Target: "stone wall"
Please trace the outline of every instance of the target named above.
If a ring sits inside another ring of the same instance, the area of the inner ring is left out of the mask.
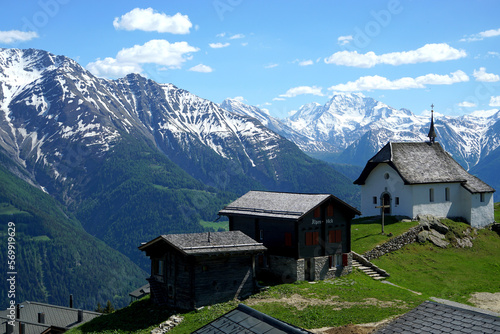
[[[368,260],[375,259],[382,256],[386,254],[400,249],[406,245],[413,243],[417,241],[417,236],[422,229],[421,225],[414,227],[409,230],[403,234],[392,239],[381,245],[376,246],[375,248],[362,255]]]

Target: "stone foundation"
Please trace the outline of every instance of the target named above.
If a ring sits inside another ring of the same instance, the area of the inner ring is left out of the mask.
[[[352,272],[352,254],[348,252],[347,257],[348,263],[346,267],[341,265],[334,268],[330,268],[330,263],[329,256],[324,256],[305,259],[297,259],[286,257],[269,255],[269,266],[266,271],[270,273],[278,280],[283,283],[291,283],[297,281],[308,280],[312,281],[321,280],[343,276]],[[306,273],[306,262],[307,260],[313,269]]]

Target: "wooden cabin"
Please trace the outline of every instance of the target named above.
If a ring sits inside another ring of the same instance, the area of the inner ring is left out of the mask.
[[[265,256],[259,257],[258,268],[263,272],[267,272],[284,282],[292,282],[298,280],[318,280],[347,274],[352,271],[351,238],[351,220],[356,215],[361,215],[359,211],[331,194],[306,194],[259,191],[250,191],[220,211],[218,215],[226,215],[229,219],[229,230],[234,231],[242,231],[250,237],[262,243],[267,249]]]
[[[228,231],[226,232],[217,232],[162,235],[140,246],[140,250],[146,252],[147,256],[151,258],[151,275],[149,279],[151,298],[158,304],[174,308],[187,310],[244,297],[253,294],[255,287],[255,256],[265,251],[265,247],[240,231]]]

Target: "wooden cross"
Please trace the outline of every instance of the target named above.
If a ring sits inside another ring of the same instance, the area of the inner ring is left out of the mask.
[[[382,232],[380,233],[384,234],[384,219],[385,209],[391,207],[389,203],[389,205],[385,205],[385,202],[383,197],[382,199],[382,205],[378,206],[375,206],[375,208],[381,208],[382,210]]]

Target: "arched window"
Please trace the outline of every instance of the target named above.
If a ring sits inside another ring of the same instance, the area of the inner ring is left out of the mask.
[[[429,200],[430,202],[434,202],[434,190],[435,189],[431,188],[429,190]]]

